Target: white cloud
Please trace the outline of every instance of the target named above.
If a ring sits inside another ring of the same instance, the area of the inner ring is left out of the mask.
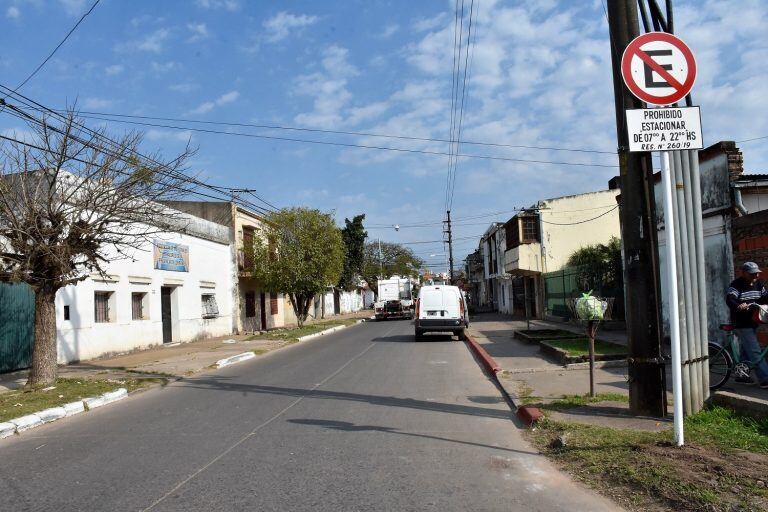
[[[106,75],[111,76],[115,76],[121,74],[125,70],[124,66],[119,64],[114,64],[116,65],[111,65],[105,68],[105,71]]]
[[[196,5],[201,8],[206,9],[221,9],[232,12],[238,11],[240,8],[240,2],[236,0],[196,0]]]
[[[174,61],[160,62],[153,61],[151,64],[152,69],[157,72],[162,73],[171,71],[180,68],[181,66],[179,63]]]
[[[192,137],[192,132],[187,130],[178,131],[176,130],[165,130],[151,129],[145,132],[145,139],[153,141],[173,141],[188,142]]]
[[[191,35],[187,42],[193,42],[199,41],[209,37],[209,32],[206,23],[188,23],[186,28],[190,31]]]
[[[161,53],[164,49],[164,44],[171,35],[171,31],[166,28],[160,28],[139,39],[117,44],[115,48],[119,51],[134,50],[143,51],[153,53]]]
[[[422,32],[434,29],[444,24],[448,17],[448,13],[443,12],[433,17],[427,18],[423,18],[415,21],[412,25],[414,32]]]
[[[263,26],[266,32],[266,41],[273,43],[278,42],[286,38],[293,32],[298,31],[317,22],[319,18],[317,16],[303,15],[296,15],[282,11],[264,22]]]
[[[321,61],[322,70],[314,73],[299,76],[296,81],[295,94],[313,97],[313,111],[295,115],[295,121],[300,124],[328,128],[342,125],[344,121],[343,111],[353,97],[347,88],[348,79],[359,74],[358,70],[348,61],[348,49],[335,45],[323,49]]]
[[[176,92],[184,93],[188,93],[197,88],[197,85],[192,83],[180,83],[169,86],[169,90]]]
[[[6,17],[10,19],[17,20],[20,18],[21,14],[20,10],[15,6],[10,6],[6,11]]]
[[[236,101],[240,95],[238,91],[230,91],[211,101],[207,101],[201,104],[190,112],[193,114],[204,114],[209,112],[216,108]]]
[[[91,97],[85,99],[82,104],[85,109],[93,109],[95,110],[108,108],[114,103],[110,100],[105,99],[101,98]]]
[[[379,36],[382,38],[388,38],[390,37],[398,31],[400,27],[396,24],[391,24],[386,26]]]
[[[86,4],[86,0],[60,0],[60,2],[64,8],[68,15],[72,16],[81,15],[85,12]]]

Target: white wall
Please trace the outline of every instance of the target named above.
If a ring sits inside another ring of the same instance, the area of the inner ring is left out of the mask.
[[[231,256],[229,245],[180,234],[168,234],[157,237],[165,241],[186,245],[189,249],[189,272],[178,272],[154,270],[152,244],[132,253],[132,259],[113,260],[107,267],[108,280],[94,275],[76,285],[67,286],[59,291],[56,298],[58,349],[58,363],[92,359],[106,354],[124,352],[162,343],[161,300],[161,286],[172,286],[173,341],[192,341],[198,339],[229,334],[232,328],[232,288]],[[113,322],[95,323],[94,296],[95,291],[113,292],[111,299]],[[215,295],[219,313],[218,318],[202,319],[201,296],[205,293]],[[132,320],[132,292],[146,292],[145,320]],[[70,319],[64,320],[64,305],[69,305]]]

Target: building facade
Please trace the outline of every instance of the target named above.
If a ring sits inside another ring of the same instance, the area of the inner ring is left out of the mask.
[[[61,364],[144,348],[155,345],[190,341],[229,334],[231,330],[231,302],[233,283],[231,274],[221,262],[228,261],[230,250],[227,230],[213,223],[186,215],[183,233],[162,233],[127,256],[109,258],[104,274],[92,274],[82,281],[59,290],[56,297],[58,360]]]

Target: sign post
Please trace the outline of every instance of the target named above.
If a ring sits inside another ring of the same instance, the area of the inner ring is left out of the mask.
[[[666,246],[665,257],[667,269],[667,282],[672,360],[674,432],[676,444],[681,447],[684,443],[680,332],[678,302],[678,283],[676,261],[675,225],[672,194],[673,186],[670,170],[668,151],[699,149],[703,148],[699,107],[675,108],[635,109],[625,110],[630,152],[659,151],[661,156],[661,169]],[[672,105],[688,95],[696,79],[696,63],[692,52],[683,41],[671,34],[660,32],[650,32],[635,38],[626,48],[622,57],[621,68],[622,76],[627,87],[635,96],[644,102],[660,106]]]

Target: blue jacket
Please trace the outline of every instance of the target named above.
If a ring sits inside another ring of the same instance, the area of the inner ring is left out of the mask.
[[[726,301],[731,313],[731,323],[736,328],[754,328],[758,326],[753,319],[753,314],[752,310],[738,311],[737,306],[742,303],[753,303],[764,304],[768,303],[768,293],[762,280],[758,280],[753,284],[740,276],[732,282],[729,287],[726,296]]]

